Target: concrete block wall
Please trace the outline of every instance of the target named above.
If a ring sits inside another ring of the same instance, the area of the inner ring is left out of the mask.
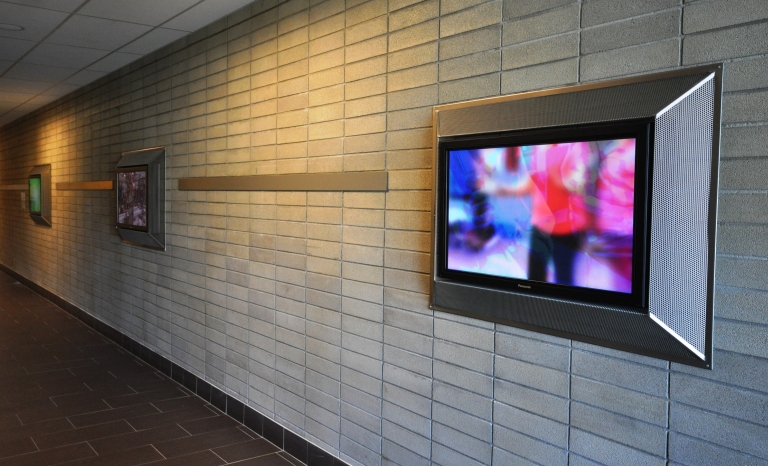
[[[317,445],[356,465],[605,464],[768,464],[768,256],[766,252],[768,145],[768,4],[763,0],[367,0],[265,0],[254,4],[0,130],[0,182],[22,183],[33,164],[53,163],[53,182],[111,179],[121,151],[161,145],[168,149],[168,251],[158,252],[121,244],[115,232],[113,192],[53,192],[53,229],[36,228],[22,210],[18,193],[0,191],[0,262],[93,314]],[[437,104],[723,61],[725,65],[715,331],[715,370],[707,371],[427,309],[431,195],[431,107]],[[389,193],[179,192],[178,177],[375,170],[390,170]]]

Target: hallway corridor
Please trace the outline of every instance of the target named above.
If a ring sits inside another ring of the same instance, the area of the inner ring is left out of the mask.
[[[212,466],[226,464],[242,466],[289,466],[302,464],[280,449],[109,340],[7,275],[0,272],[0,466],[63,464],[125,466],[149,464],[156,465]]]

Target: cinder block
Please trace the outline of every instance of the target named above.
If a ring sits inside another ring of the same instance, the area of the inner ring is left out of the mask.
[[[588,55],[581,58],[581,81],[588,81],[631,74],[635,74],[673,68],[678,65],[680,53],[680,39],[670,39],[664,41],[622,49],[619,49]]]
[[[535,2],[530,2],[526,1],[522,2],[518,0],[504,0],[503,9],[503,20],[505,21],[523,17],[562,6],[573,2],[573,0],[542,0]]]
[[[389,31],[391,32],[411,26],[438,17],[438,0],[427,0],[414,4],[414,5],[391,12],[389,16]]]
[[[579,37],[578,33],[570,33],[562,35],[509,47],[503,49],[502,56],[502,68],[505,70],[523,67],[548,62],[555,61],[578,56],[578,47]]]
[[[443,425],[439,423],[433,423],[433,445],[438,445],[450,446],[451,450],[461,453],[467,457],[477,461],[481,464],[490,464],[492,454],[491,451],[491,443],[482,441],[463,432]],[[433,450],[433,456],[437,456],[437,460],[443,464],[461,464],[461,460],[454,462],[444,462],[455,455],[444,453],[435,455]],[[471,418],[465,414],[454,410],[454,413],[461,417],[458,421],[463,418],[469,423]]]
[[[437,62],[438,50],[437,42],[433,42],[396,52],[390,53],[387,59],[387,71],[392,72],[429,63]]]
[[[500,73],[492,73],[487,75],[462,79],[441,84],[439,90],[439,104],[448,103],[465,100],[468,100],[499,95],[500,91]]]
[[[540,14],[511,22],[507,22],[503,24],[503,32],[502,45],[506,46],[519,44],[525,42],[577,30],[579,27],[579,12],[580,6],[577,2],[566,6],[546,11]]]
[[[655,465],[660,466],[665,464],[665,460],[661,457],[656,457],[638,450],[629,447],[575,428],[571,428],[571,442],[570,440],[571,451],[604,464],[650,465]]]
[[[501,64],[501,53],[498,49],[473,54],[453,59],[441,61],[438,76],[439,81],[445,81],[458,79],[487,74],[500,70]]]
[[[693,465],[712,466],[726,464],[758,465],[764,462],[762,459],[747,454],[741,453],[729,448],[719,446],[674,432],[670,432],[669,447],[669,457],[673,465]]]
[[[446,16],[441,16],[440,21],[440,38],[446,37],[481,28],[498,23],[501,18],[501,14],[502,4],[500,0],[479,5],[479,6]]]
[[[571,396],[574,401],[579,401],[635,419],[660,426],[664,426],[666,422],[668,413],[667,406],[668,402],[666,397],[653,397],[623,388],[574,376],[571,380]]]
[[[580,350],[574,350],[572,356],[572,373],[576,375],[641,392],[658,397],[665,397],[667,392],[667,374],[666,370],[643,365],[619,359],[604,356]]]
[[[644,422],[588,406],[574,401],[571,406],[570,425],[572,429],[580,429],[663,458],[666,453],[667,432],[665,426],[651,425]]]
[[[722,116],[723,123],[751,123],[768,121],[768,109],[765,108],[768,103],[768,91],[753,92],[734,94],[727,94],[723,97]]]
[[[562,423],[567,423],[569,418],[569,401],[563,398],[523,386],[504,381],[497,378],[494,381],[494,400]]]
[[[449,37],[441,40],[439,54],[440,60],[446,60],[457,57],[487,50],[498,48],[501,41],[501,28],[499,24],[494,24],[485,28],[471,31],[466,33]]]
[[[686,36],[683,43],[682,64],[685,65],[710,62],[762,54],[768,52],[768,45],[764,39],[768,31],[768,22],[762,22],[723,29],[719,29],[709,32]]]
[[[626,4],[620,3],[610,0],[587,0],[582,7],[582,27],[589,27],[617,20],[638,16],[671,8],[679,7],[680,3],[679,0],[642,0]]]
[[[757,425],[676,403],[672,403],[670,410],[670,430],[685,435],[759,457],[765,460],[768,456],[768,447],[763,440],[768,433],[765,425]]]
[[[430,463],[428,459],[398,445],[385,437],[382,443],[382,452],[383,460],[382,464],[387,465],[391,465],[406,464],[416,466],[429,466]],[[384,434],[387,435],[387,423],[385,423]],[[408,440],[412,443],[415,439],[409,438]]]
[[[388,110],[392,111],[438,104],[438,85],[431,85],[418,88],[405,90],[396,92],[391,92],[387,94],[387,100]]]
[[[753,58],[745,60],[729,62],[725,66],[723,87],[725,92],[748,90],[768,87],[768,77],[764,72],[768,64],[768,58]]]
[[[716,0],[718,1],[688,4],[684,5],[683,28],[683,33],[688,34],[708,30],[722,28],[768,18],[768,5],[764,2],[757,0],[742,0],[730,1]]]
[[[745,323],[733,321],[716,320],[715,325],[715,331],[719,332],[715,340],[715,347],[738,353],[764,358],[768,357],[768,350],[761,339],[761,328],[749,323]],[[747,282],[743,284],[747,287]]]
[[[580,49],[582,54],[588,54],[656,41],[678,37],[681,11],[677,10],[671,10],[648,16],[644,16],[584,30],[581,35]]]
[[[544,442],[536,438],[524,435],[518,432],[499,426],[494,429],[494,461],[499,461],[498,457],[507,458],[507,455],[497,455],[497,452],[502,452],[497,448],[502,448],[520,456],[513,457],[513,463],[508,464],[528,464],[521,458],[526,458],[534,464],[561,465],[565,465],[569,464],[567,458],[567,451]]]

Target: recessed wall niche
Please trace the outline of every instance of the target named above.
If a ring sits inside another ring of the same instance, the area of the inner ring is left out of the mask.
[[[722,64],[678,71],[439,106],[433,111],[436,139],[436,212],[431,301],[434,308],[700,367],[711,368],[716,221]]]
[[[126,243],[164,251],[166,247],[165,226],[165,147],[157,147],[123,153],[116,167],[117,204],[116,217],[116,228],[122,240]]]
[[[51,164],[38,165],[33,168],[30,173],[28,179],[29,216],[37,225],[50,228],[52,224],[51,216],[52,206],[51,187],[52,189],[51,176]]]

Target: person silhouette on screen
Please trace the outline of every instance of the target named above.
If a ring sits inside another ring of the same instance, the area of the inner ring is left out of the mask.
[[[574,285],[574,267],[576,255],[582,247],[587,230],[592,227],[592,213],[587,200],[591,198],[589,191],[594,186],[596,160],[589,142],[540,145],[507,148],[506,156],[521,161],[518,169],[526,175],[516,184],[489,186],[485,190],[498,196],[531,196],[529,257],[528,261],[528,280],[547,282],[547,269],[551,262],[554,267],[554,282],[559,284]],[[514,167],[519,163],[507,164]]]

